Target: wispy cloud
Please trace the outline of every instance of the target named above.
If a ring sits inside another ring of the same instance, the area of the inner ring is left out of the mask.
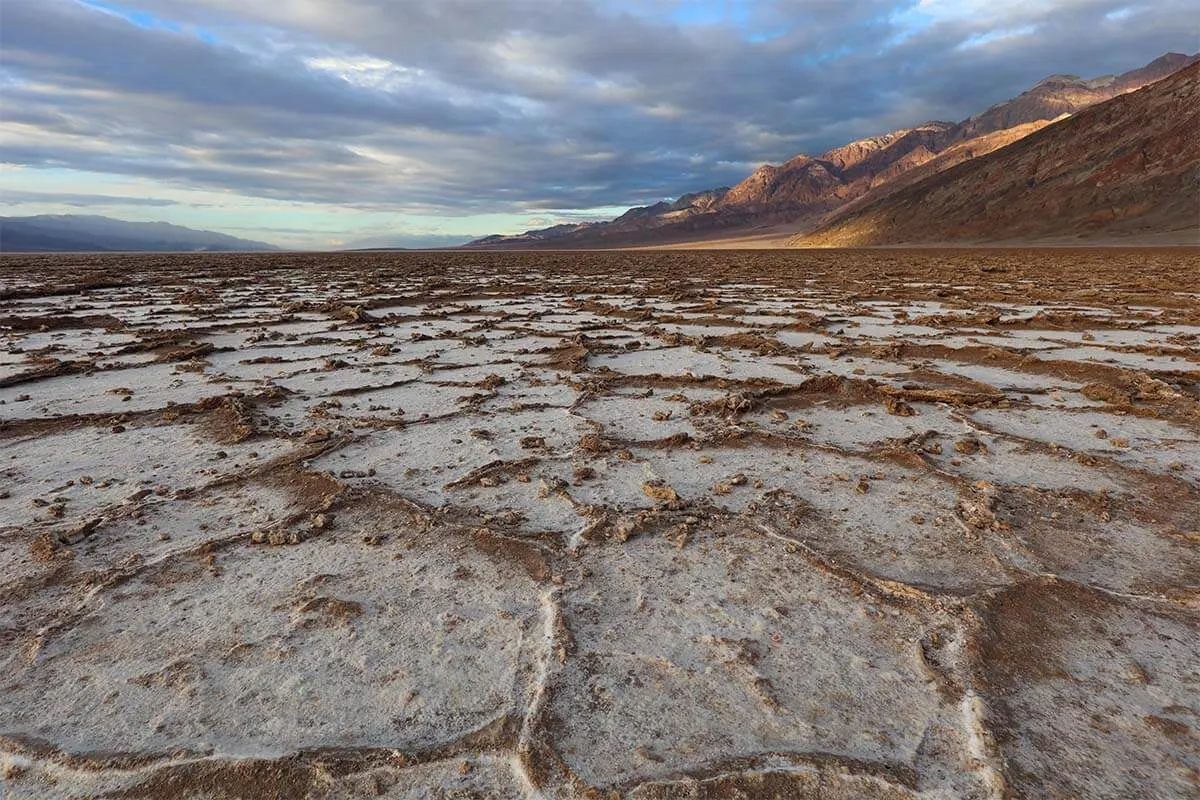
[[[54,205],[75,209],[117,208],[127,206],[153,207],[158,208],[180,205],[178,201],[164,198],[101,194],[58,192],[42,192],[17,189],[7,189],[0,197],[0,208],[7,206],[22,206],[31,204]]]

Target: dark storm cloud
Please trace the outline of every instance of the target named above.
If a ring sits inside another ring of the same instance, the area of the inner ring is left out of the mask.
[[[74,0],[5,0],[0,40],[5,135],[0,161],[149,177],[270,198],[313,201],[375,210],[458,214],[634,204],[739,180],[753,167],[929,119],[961,119],[1026,88],[1050,72],[1101,74],[1137,67],[1166,50],[1194,48],[1193,0],[1160,0],[1152,4],[1102,0],[957,5],[875,0],[789,0],[744,4],[745,14],[723,20],[691,19],[706,3],[620,2],[616,0],[124,0],[114,14]]]

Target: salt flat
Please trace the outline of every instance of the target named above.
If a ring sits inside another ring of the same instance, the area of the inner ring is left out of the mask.
[[[1186,797],[1200,781],[1200,301],[1179,289],[1200,282],[1194,249],[1005,251],[4,257],[0,270],[0,796],[17,798],[802,797],[825,798]]]

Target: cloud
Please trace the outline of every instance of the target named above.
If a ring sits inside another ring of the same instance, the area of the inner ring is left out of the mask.
[[[33,205],[53,205],[79,209],[85,208],[130,206],[153,207],[165,207],[179,205],[178,201],[166,198],[144,197],[134,197],[118,195],[86,193],[51,192],[29,191],[17,189],[8,189],[0,197],[0,206]]]
[[[568,0],[191,0],[5,0],[0,36],[0,162],[141,178],[171,186],[401,215],[465,216],[502,213],[553,217],[560,210],[638,204],[740,180],[761,161],[778,161],[930,118],[962,119],[1056,71],[1099,75],[1137,67],[1167,50],[1193,48],[1199,34],[1192,0],[1035,0],[1019,4],[950,0],[779,0],[775,2]],[[63,205],[97,205],[81,194]]]

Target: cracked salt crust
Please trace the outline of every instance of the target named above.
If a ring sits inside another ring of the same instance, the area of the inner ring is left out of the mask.
[[[194,573],[165,584],[154,570],[112,594],[105,603],[85,607],[82,625],[41,641],[35,663],[7,662],[4,728],[25,727],[70,749],[183,749],[225,757],[281,755],[299,747],[382,745],[412,747],[449,741],[516,709],[522,693],[523,650],[522,621],[532,609],[520,599],[523,576],[502,576],[488,560],[442,546],[392,561],[357,543],[317,542],[317,554],[293,549],[261,550],[227,565],[219,581]],[[454,578],[458,569],[467,569],[494,588],[485,589]],[[312,572],[312,554],[329,566],[320,576]],[[83,725],[71,709],[90,709]],[[131,716],[143,722],[133,727],[118,722]]]
[[[44,416],[115,414],[163,408],[172,403],[193,403],[207,397],[217,397],[239,388],[249,388],[250,384],[226,381],[216,382],[194,372],[179,372],[175,364],[151,364],[143,366],[95,372],[83,386],[74,376],[47,378],[25,387],[0,388],[0,419],[26,419]]]
[[[1062,446],[1074,451],[1096,454],[1152,472],[1176,472],[1195,480],[1200,480],[1200,440],[1193,431],[1158,420],[1078,410],[1058,411],[1051,409],[1024,409],[999,412],[990,410],[974,412],[972,416],[992,430],[1023,438]]]
[[[1058,389],[1077,390],[1083,387],[1082,383],[1057,377],[1024,372],[986,365],[942,360],[932,360],[930,366],[941,372],[964,377],[979,383],[991,386],[1003,392],[1039,391],[1044,392]]]
[[[1128,266],[1116,255],[979,253],[966,255],[813,253],[803,273],[771,256],[580,254],[567,264],[511,254],[262,256],[251,287],[244,256],[203,256],[183,270],[128,256],[36,263],[46,295],[6,303],[22,330],[0,332],[11,351],[0,359],[0,641],[0,792],[20,796],[222,797],[220,786],[290,797],[498,797],[839,796],[894,800],[1062,796],[1175,797],[1194,773],[1197,542],[1200,499],[1195,343],[1200,311],[1170,292],[1182,255],[1172,250]],[[33,286],[10,275],[0,293]],[[1005,281],[977,271],[1003,262]],[[127,285],[89,290],[117,274]]]
[[[165,425],[129,429],[117,434],[102,428],[80,427],[50,434],[6,441],[0,467],[7,496],[3,501],[6,511],[0,523],[0,529],[19,526],[35,532],[40,527],[71,525],[106,509],[126,503],[129,497],[143,490],[164,487],[172,491],[206,484],[228,473],[261,463],[287,450],[287,442],[269,440],[236,444],[217,444],[193,426]],[[49,508],[62,504],[62,516],[51,516]]]
[[[573,632],[575,655],[557,672],[563,690],[553,696],[549,710],[560,720],[588,719],[589,724],[564,726],[557,737],[561,757],[589,784],[603,786],[664,778],[678,772],[762,751],[821,752],[857,761],[910,764],[929,724],[952,713],[939,697],[918,656],[921,619],[902,611],[865,607],[849,600],[836,580],[793,566],[781,543],[751,536],[738,539],[704,538],[681,552],[662,540],[639,540],[626,547],[632,558],[601,549],[588,552],[583,563],[593,574],[587,583],[566,593],[564,617]],[[694,710],[684,719],[672,710],[684,707]],[[871,697],[871,712],[854,698]]]
[[[1051,360],[1065,360],[1114,364],[1126,369],[1149,371],[1181,371],[1200,372],[1200,360],[1195,360],[1196,354],[1192,353],[1192,358],[1187,358],[1177,355],[1158,355],[1115,351],[1110,349],[1095,347],[1078,347],[1048,351],[1042,354],[1041,358]]]

